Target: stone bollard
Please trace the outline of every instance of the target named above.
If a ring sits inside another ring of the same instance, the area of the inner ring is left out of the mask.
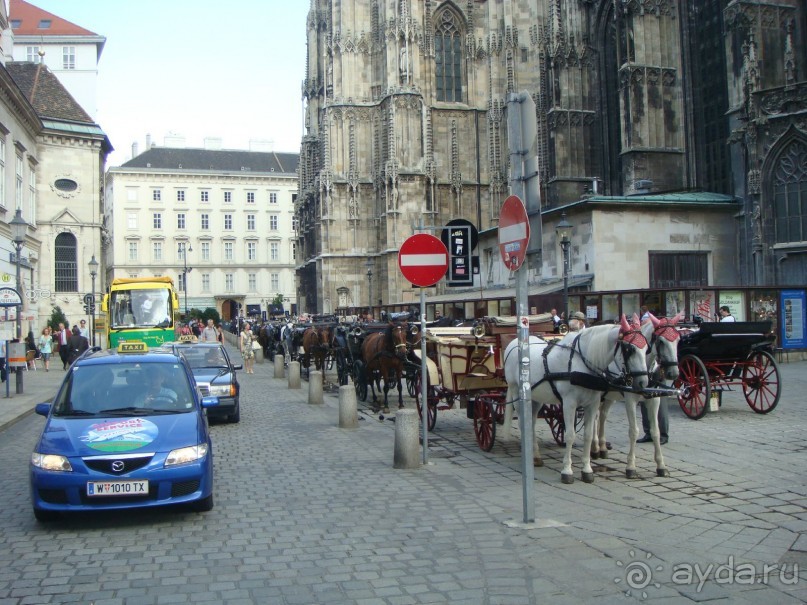
[[[301,389],[301,385],[300,362],[295,361],[289,363],[288,382],[288,389]]]
[[[419,446],[419,419],[417,410],[413,409],[399,409],[395,415],[394,469],[412,469],[416,468],[420,465]]]
[[[282,355],[274,355],[274,378],[283,379],[285,373],[284,356]]]
[[[340,386],[339,391],[339,428],[350,429],[358,428],[357,401],[355,387],[351,384]]]
[[[257,349],[253,349],[253,351],[255,363],[262,364],[264,363],[264,353],[263,348],[259,348]]]
[[[308,381],[309,387],[308,404],[324,404],[323,393],[323,372],[315,370],[313,371],[309,371],[309,377]]]

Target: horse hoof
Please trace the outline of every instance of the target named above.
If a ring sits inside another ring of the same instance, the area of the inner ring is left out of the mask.
[[[534,458],[533,463],[534,467],[543,467],[544,465],[543,460],[540,458]]]
[[[593,483],[594,481],[594,473],[592,472],[588,473],[586,472],[582,472],[582,477],[583,482],[588,483]]]
[[[599,453],[595,451],[592,451],[590,455],[591,460],[595,460],[599,458]]]
[[[638,478],[638,474],[636,470],[634,469],[627,469],[626,472],[626,478],[631,479]]]
[[[610,456],[608,456],[608,452],[607,450],[603,450],[599,452],[599,458],[602,459],[606,459]]]
[[[660,477],[669,477],[669,473],[666,468],[657,468],[657,476]]]
[[[574,475],[564,475],[562,472],[560,475],[560,480],[567,485],[571,485],[574,481]]]

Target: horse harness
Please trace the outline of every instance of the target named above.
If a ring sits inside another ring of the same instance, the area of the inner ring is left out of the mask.
[[[656,358],[651,371],[649,368],[648,379],[649,377],[648,389],[669,388],[664,384],[663,375],[663,371],[668,368],[678,366],[678,362],[673,360],[663,359],[657,343],[663,338],[672,343],[674,343],[680,336],[674,325],[670,324],[665,320],[661,320],[664,322],[654,328],[645,356],[649,357],[653,351],[653,347],[656,347]],[[648,393],[644,399],[649,399],[658,396],[656,393]]]
[[[621,374],[615,374],[609,371],[607,367],[603,369],[593,367],[581,352],[580,339],[584,332],[578,333],[570,346],[561,344],[557,341],[550,342],[542,353],[544,369],[544,376],[530,388],[534,389],[544,382],[548,382],[555,397],[561,402],[563,401],[555,383],[559,381],[569,381],[572,385],[603,392],[614,391],[632,391],[633,379],[643,376],[648,376],[648,370],[627,372],[627,362],[635,352],[634,346],[639,346],[642,340],[647,347],[647,342],[640,330],[633,330],[620,335],[615,346],[615,351],[621,348],[622,355],[625,366]],[[566,372],[549,372],[548,356],[553,347],[560,347],[571,351]],[[586,367],[592,373],[582,372],[573,372],[571,368],[575,354],[578,354]]]

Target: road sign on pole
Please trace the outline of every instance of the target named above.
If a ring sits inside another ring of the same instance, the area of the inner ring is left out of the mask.
[[[512,195],[505,200],[500,213],[498,232],[499,247],[503,262],[510,271],[517,271],[522,265],[525,258],[530,237],[530,224],[524,204],[518,196]]]
[[[415,234],[407,239],[401,246],[398,257],[398,262],[401,272],[406,279],[415,286],[428,287],[435,285],[445,274],[448,267],[448,252],[441,240],[429,234]]]

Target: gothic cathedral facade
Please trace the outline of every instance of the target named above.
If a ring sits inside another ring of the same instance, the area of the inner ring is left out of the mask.
[[[541,209],[557,208],[592,190],[615,198],[635,193],[703,191],[733,195],[742,201],[736,224],[739,285],[807,284],[807,13],[803,0],[322,0],[312,0],[307,22],[307,67],[302,89],[306,119],[299,172],[297,271],[300,308],[314,312],[401,302],[401,293],[410,288],[397,267],[397,250],[419,226],[443,225],[454,218],[469,219],[483,235],[497,228],[499,208],[508,194],[510,166],[506,112],[508,94],[528,91],[536,102],[537,150]]]

